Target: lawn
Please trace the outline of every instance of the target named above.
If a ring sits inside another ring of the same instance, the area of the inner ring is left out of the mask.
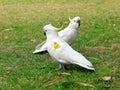
[[[119,90],[120,88],[120,1],[118,0],[59,0],[4,0],[0,0],[0,90]],[[58,70],[58,63],[54,62],[51,57],[47,54],[41,55],[33,55],[32,53],[38,44],[46,39],[43,33],[43,26],[50,23],[57,27],[61,26],[62,23],[65,28],[69,22],[68,18],[70,17],[72,18],[76,16],[81,16],[81,26],[79,31],[79,35],[76,42],[71,46],[76,50],[84,55],[94,66],[96,72],[92,72],[85,70],[81,69],[71,68],[67,70]]]

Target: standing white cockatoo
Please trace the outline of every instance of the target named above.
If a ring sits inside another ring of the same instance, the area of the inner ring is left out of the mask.
[[[51,25],[45,25],[43,29],[44,29],[44,31],[46,34],[47,39],[46,44],[46,48],[48,52],[53,59],[61,64],[61,68],[62,66],[64,69],[64,65],[69,64],[73,64],[78,65],[89,70],[95,70],[93,67],[93,66],[83,55],[76,51],[68,44],[61,38],[60,39],[59,35],[55,30],[56,28]]]
[[[78,35],[78,30],[80,26],[80,17],[78,16],[76,17],[75,17],[72,19],[69,18],[70,22],[68,26],[64,29],[62,30],[58,33],[61,38],[69,44],[71,45],[76,39]],[[38,45],[33,53],[35,54],[39,54],[46,53],[47,52],[46,47],[46,41],[43,41],[42,43]]]

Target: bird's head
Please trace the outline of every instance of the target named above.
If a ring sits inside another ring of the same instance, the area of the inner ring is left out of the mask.
[[[78,16],[76,17],[75,17],[72,19],[71,20],[69,16],[69,20],[70,20],[69,26],[70,28],[77,29],[80,27],[80,17]]]
[[[62,29],[62,27],[58,28],[57,28],[50,24],[47,24],[49,25],[45,25],[43,28],[44,32],[44,36],[45,35],[49,33],[58,33],[56,32]]]

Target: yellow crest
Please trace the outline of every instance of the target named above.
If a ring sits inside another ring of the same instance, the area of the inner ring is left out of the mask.
[[[54,48],[57,49],[61,47],[59,43],[58,42],[54,42]]]

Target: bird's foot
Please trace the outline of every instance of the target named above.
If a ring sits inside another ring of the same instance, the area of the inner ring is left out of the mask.
[[[59,69],[64,69],[64,70],[68,69],[66,64],[59,64]]]

